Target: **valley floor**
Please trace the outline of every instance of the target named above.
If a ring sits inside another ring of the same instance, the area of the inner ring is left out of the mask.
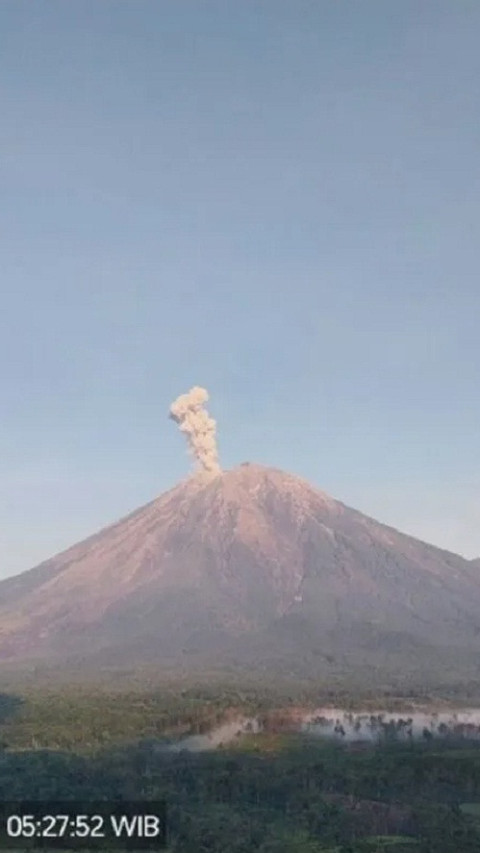
[[[480,850],[480,742],[464,731],[451,730],[446,737],[397,738],[391,726],[380,739],[357,743],[292,731],[291,722],[305,706],[302,691],[282,698],[253,690],[197,688],[101,691],[89,687],[70,689],[34,689],[32,684],[26,689],[0,695],[1,750],[0,757],[0,800],[165,800],[168,809],[169,853],[369,853],[466,853]],[[221,748],[195,752],[168,748],[179,737],[203,735],[241,713],[264,720],[262,731],[249,730]],[[371,708],[378,707],[380,698],[370,697]],[[418,704],[420,698],[410,701],[410,711]]]

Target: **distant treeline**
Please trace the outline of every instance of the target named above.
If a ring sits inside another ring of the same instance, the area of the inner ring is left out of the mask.
[[[30,685],[19,687],[15,693],[0,693],[0,742],[6,747],[17,749],[34,749],[43,748],[91,752],[108,745],[146,738],[204,733],[230,717],[241,714],[249,717],[264,714],[273,709],[298,707],[315,708],[325,703],[347,710],[379,709],[404,712],[419,702],[435,702],[435,696],[430,693],[411,690],[403,697],[389,691],[378,693],[364,689],[362,693],[354,694],[344,689],[317,685],[258,686],[215,683],[211,685],[162,685],[139,684],[131,687],[82,685],[70,686],[53,685],[38,687]]]

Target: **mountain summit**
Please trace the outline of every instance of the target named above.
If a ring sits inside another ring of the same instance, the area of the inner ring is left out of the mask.
[[[320,676],[332,671],[345,673],[369,670],[400,675],[406,666],[428,671],[462,659],[471,668],[480,650],[480,572],[472,562],[419,541],[383,525],[340,503],[294,475],[246,462],[231,471],[201,471],[131,515],[33,569],[0,583],[0,661],[59,661],[70,659],[119,665],[154,663],[160,669],[238,669]]]

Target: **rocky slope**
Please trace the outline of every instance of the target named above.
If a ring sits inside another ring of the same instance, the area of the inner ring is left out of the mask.
[[[0,661],[59,661],[74,657],[78,661],[127,665],[149,662],[161,667],[238,668],[319,675],[334,672],[375,672],[389,673],[442,671],[446,667],[465,671],[467,677],[476,677],[476,661],[480,648],[480,570],[477,561],[468,561],[389,528],[336,501],[293,475],[247,463],[227,472],[192,477],[124,519],[30,571],[0,583]]]

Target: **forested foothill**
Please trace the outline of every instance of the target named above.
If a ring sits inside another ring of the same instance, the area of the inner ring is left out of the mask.
[[[467,853],[480,850],[480,741],[456,733],[444,738],[397,739],[395,726],[384,729],[388,736],[371,743],[325,739],[292,731],[287,722],[299,707],[314,706],[320,699],[338,707],[355,708],[360,702],[341,692],[284,689],[276,692],[258,687],[153,685],[116,687],[43,685],[36,688],[31,684],[0,694],[0,796],[2,800],[117,800],[167,800],[169,829],[168,850],[172,853],[388,853]],[[197,752],[170,748],[183,737],[207,732],[241,714],[263,720],[262,733],[248,732],[232,742],[209,751]],[[421,697],[362,696],[361,706],[405,707]]]

